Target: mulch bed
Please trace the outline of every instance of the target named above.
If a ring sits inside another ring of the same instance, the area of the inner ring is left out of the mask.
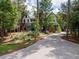
[[[69,35],[67,39],[66,35],[61,36],[62,40],[63,39],[74,43],[79,44],[79,38],[74,37],[70,36]]]

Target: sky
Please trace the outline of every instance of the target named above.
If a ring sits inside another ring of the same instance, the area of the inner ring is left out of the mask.
[[[67,2],[67,0],[52,0],[52,4],[54,5],[52,5],[54,10],[52,11],[55,13],[59,12],[59,10],[61,7],[61,3]],[[31,10],[33,9],[32,6],[35,6],[34,9],[36,6],[35,7],[36,3],[37,0],[26,0],[26,5],[28,5],[27,10],[33,11]]]
[[[61,3],[64,3],[68,1],[66,0],[52,0],[54,10],[52,11],[56,14],[58,11],[59,13],[59,9],[61,8]]]

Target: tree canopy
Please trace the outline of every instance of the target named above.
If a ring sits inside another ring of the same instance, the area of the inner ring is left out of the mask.
[[[11,0],[0,0],[0,29],[4,30],[4,31],[8,29],[12,29],[16,27],[19,19],[20,17],[20,15],[15,5],[13,4],[12,4]]]

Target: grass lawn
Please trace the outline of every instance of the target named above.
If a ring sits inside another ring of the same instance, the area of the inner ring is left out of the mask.
[[[0,53],[10,52],[11,51],[20,47],[20,45],[16,44],[3,44],[5,45],[0,45]]]

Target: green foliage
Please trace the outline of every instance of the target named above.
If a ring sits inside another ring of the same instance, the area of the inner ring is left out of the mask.
[[[68,28],[69,27],[69,29],[72,35],[74,33],[76,37],[76,34],[77,34],[77,36],[79,37],[79,0],[73,0],[73,1],[71,1],[71,3],[69,5],[71,4],[71,6],[68,6],[67,3],[63,9],[63,13],[65,13],[65,14],[71,14],[67,16],[70,18],[67,21],[68,21],[67,24],[69,24]],[[69,11],[69,13],[66,12],[65,11]],[[66,9],[68,8],[69,10]],[[64,10],[66,10],[64,11]]]
[[[47,21],[45,22],[48,28],[51,28],[51,30],[54,30],[58,32],[61,32],[61,28],[57,19],[55,15],[51,14],[47,19]],[[56,28],[57,30],[54,29]],[[56,25],[57,27],[55,27]]]
[[[44,25],[45,23],[44,27],[45,25],[48,29],[51,28],[49,29],[54,30],[54,25],[53,27],[54,23],[53,25],[54,21],[54,15],[53,14],[51,15],[46,19]]]
[[[40,9],[47,14],[48,13],[52,10],[52,5],[51,0],[41,0],[40,5]]]
[[[16,4],[17,8],[18,6],[18,11],[22,12],[21,13],[25,11],[26,4],[25,6],[24,2],[25,4],[26,0],[13,0],[13,3]]]
[[[1,21],[0,26],[1,28],[6,30],[7,29],[11,29],[16,27],[20,16],[19,12],[17,10],[16,6],[12,4],[10,0],[0,0],[0,23]]]
[[[72,2],[72,10],[71,15],[70,24],[69,22],[71,32],[74,32],[75,36],[78,36],[79,38],[79,0],[76,0]]]
[[[20,48],[21,46],[17,44],[5,44],[3,45],[4,44],[0,45],[0,53],[2,53],[2,54],[13,50],[14,49]]]
[[[60,26],[62,27],[62,25],[63,19],[62,14],[58,13],[57,15],[58,19],[59,20],[57,20]]]
[[[79,29],[79,12],[74,12],[74,13],[71,18],[70,25],[70,26],[73,31],[77,29]]]
[[[40,21],[39,22],[42,29],[43,27],[47,27],[48,24],[47,23],[48,21],[46,20],[46,18],[50,12],[52,11],[53,8],[52,8],[52,3],[51,3],[51,0],[42,0],[40,1],[40,5],[39,5],[39,19]],[[46,22],[46,23],[45,22]],[[47,25],[46,24],[47,24]]]
[[[16,40],[14,41],[19,40],[30,41],[31,40],[31,36],[27,36],[29,35],[25,33],[21,33],[20,35],[17,35],[13,37],[13,40]]]
[[[18,10],[19,11],[21,15],[21,19],[25,16],[27,15],[28,11],[24,10],[28,7],[25,5],[26,0],[13,0],[12,3],[16,5]]]
[[[46,20],[45,24],[46,22],[47,24],[47,26],[53,26],[54,19],[54,15],[50,15]]]
[[[62,29],[60,30],[65,30],[65,26],[66,28],[67,24],[66,25],[67,21],[66,22],[67,19],[65,15],[59,12],[57,15],[58,20],[57,18],[58,24],[58,26]]]
[[[57,32],[61,32],[62,31],[60,25],[58,23]]]
[[[40,27],[39,22],[38,20],[35,20],[32,25],[33,29],[32,33],[34,37],[35,36],[38,36],[40,31]]]

